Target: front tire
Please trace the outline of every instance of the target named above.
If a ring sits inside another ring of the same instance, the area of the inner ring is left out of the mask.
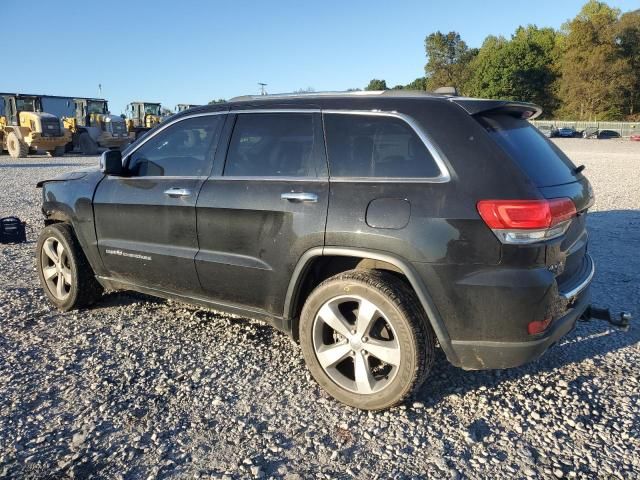
[[[12,158],[26,158],[29,152],[29,148],[27,144],[21,139],[18,136],[15,132],[11,131],[7,137],[7,149],[9,153]]]
[[[330,395],[345,404],[366,410],[378,410],[388,408],[401,402],[421,385],[432,366],[435,353],[435,338],[425,313],[415,295],[405,283],[390,273],[379,271],[351,270],[332,277],[321,284],[310,294],[304,306],[300,321],[300,342],[305,360],[313,377]]]
[[[45,227],[41,232],[36,245],[36,258],[37,268],[42,287],[49,300],[62,312],[85,307],[93,303],[101,296],[103,289],[97,281],[93,272],[70,226],[62,223],[58,223]]]

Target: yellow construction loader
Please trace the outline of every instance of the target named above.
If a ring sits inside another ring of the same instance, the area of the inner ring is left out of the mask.
[[[54,115],[43,112],[40,96],[36,95],[10,94],[0,94],[0,144],[3,150],[8,150],[11,157],[16,158],[26,157],[28,153],[43,150],[51,156],[62,156],[65,152],[65,145],[71,141],[71,133],[63,127],[60,119]]]
[[[189,109],[201,106],[202,105],[190,104],[177,104],[175,108],[175,113],[179,113],[188,109]]]
[[[126,120],[128,132],[134,139],[137,138],[163,121],[161,105],[160,103],[143,102],[132,102],[127,107],[127,120]]]
[[[103,99],[85,98],[74,98],[70,103],[73,110],[72,115],[62,117],[64,127],[72,132],[72,144],[67,146],[68,150],[78,147],[84,155],[93,155],[97,153],[99,147],[114,149],[121,149],[131,141],[124,120],[120,117],[109,114],[107,101]]]

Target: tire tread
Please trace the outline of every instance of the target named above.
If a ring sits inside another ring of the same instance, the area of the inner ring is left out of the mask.
[[[402,314],[409,324],[416,348],[417,360],[411,379],[392,404],[380,406],[379,408],[367,408],[371,410],[378,410],[385,409],[402,402],[423,384],[433,365],[435,357],[435,337],[427,316],[415,293],[405,282],[393,274],[382,270],[371,270],[357,269],[343,272],[329,278],[318,285],[314,291],[334,282],[354,282],[361,283],[376,290],[386,296]]]

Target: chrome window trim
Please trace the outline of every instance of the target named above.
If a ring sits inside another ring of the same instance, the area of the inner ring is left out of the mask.
[[[295,108],[268,109],[260,108],[247,108],[249,109],[227,110],[189,114],[174,120],[169,121],[147,137],[122,159],[124,166],[135,152],[153,138],[174,124],[193,118],[206,116],[253,113],[257,114],[272,113],[310,113],[382,116],[398,118],[408,124],[411,129],[416,133],[432,156],[440,171],[440,175],[433,177],[331,177],[327,179],[322,177],[279,177],[275,176],[263,177],[258,176],[244,177],[237,177],[211,176],[207,178],[238,180],[242,179],[265,180],[272,180],[279,181],[283,179],[299,181],[304,178],[313,181],[329,180],[333,182],[348,183],[446,183],[451,180],[451,175],[447,164],[429,136],[411,116],[395,111],[339,109]],[[126,177],[131,178],[149,178],[153,177]],[[169,178],[167,177],[155,177],[159,178]]]
[[[329,181],[329,177],[323,176],[324,177],[294,176],[227,176],[213,175],[207,178],[207,180],[221,181],[219,180],[228,181],[267,181],[278,182],[276,181],[285,182],[313,182],[320,183]]]
[[[331,182],[347,182],[354,183],[373,182],[396,183],[448,183],[451,179],[451,175],[444,159],[429,136],[411,116],[396,111],[364,110],[349,110],[330,109],[326,110],[322,110],[322,114],[342,114],[357,115],[378,116],[395,117],[405,122],[418,136],[432,156],[440,172],[440,175],[433,177],[331,177]]]
[[[122,158],[122,162],[123,166],[125,165],[132,154],[133,154],[150,140],[169,127],[175,124],[185,120],[198,117],[211,116],[217,115],[228,114],[228,110],[222,110],[224,111],[208,112],[202,113],[192,114],[185,116],[169,121],[165,124],[160,124],[159,128],[154,132],[148,135],[142,140],[140,144],[135,146],[126,156]],[[137,177],[130,177],[133,178],[139,178]],[[149,176],[144,178],[150,178]]]

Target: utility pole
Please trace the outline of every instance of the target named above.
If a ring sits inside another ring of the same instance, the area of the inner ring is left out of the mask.
[[[261,91],[260,95],[266,95],[267,93],[265,87],[268,85],[265,83],[258,82],[259,87],[260,85]]]
[[[98,85],[98,97],[101,97],[102,95],[102,86],[100,82]]]

